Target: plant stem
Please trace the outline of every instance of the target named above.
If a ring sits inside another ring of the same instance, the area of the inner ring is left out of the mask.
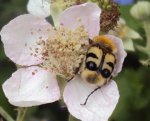
[[[16,121],[23,121],[26,113],[27,112],[27,108],[22,108],[20,107],[16,110],[18,110],[18,113]]]
[[[0,113],[3,118],[7,121],[16,121],[3,109],[0,105]]]
[[[56,78],[58,82],[60,89],[61,95],[62,97],[64,90],[65,85],[66,87],[67,81],[65,78],[60,75],[56,75]]]
[[[146,47],[149,53],[150,50],[150,22],[145,21],[144,24],[144,28],[146,33],[147,43]],[[149,55],[150,55],[150,54],[149,54]]]
[[[71,115],[69,115],[69,120],[67,121],[81,121],[77,119]]]

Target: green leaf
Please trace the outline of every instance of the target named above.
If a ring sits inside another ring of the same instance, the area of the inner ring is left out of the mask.
[[[121,6],[120,9],[121,13],[121,17],[123,17],[126,21],[128,26],[132,28],[137,31],[137,29],[138,31],[141,26],[141,23],[133,18],[130,14],[130,10],[132,6],[133,5],[128,5],[126,6]]]

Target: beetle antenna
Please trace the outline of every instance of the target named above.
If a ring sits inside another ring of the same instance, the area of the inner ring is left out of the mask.
[[[87,97],[84,103],[80,105],[84,105],[85,106],[86,105],[89,98],[94,92],[101,88],[100,86],[98,87],[91,92]]]

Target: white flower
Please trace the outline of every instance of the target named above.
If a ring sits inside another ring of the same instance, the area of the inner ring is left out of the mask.
[[[110,34],[117,36],[123,40],[124,46],[126,50],[132,51],[136,50],[134,48],[133,41],[131,40],[136,39],[142,39],[142,38],[139,33],[134,30],[131,28],[127,26],[126,22],[123,18],[119,18],[121,19],[118,21],[118,26],[113,30],[109,31],[109,35]]]
[[[39,17],[47,17],[51,14],[50,9],[50,4],[51,0],[29,0],[27,5],[27,9],[29,13]]]
[[[33,106],[52,102],[60,99],[60,93],[56,78],[56,73],[50,72],[44,69],[39,66],[43,61],[41,57],[41,53],[36,54],[34,53],[31,54],[30,48],[34,49],[38,47],[41,51],[41,46],[36,44],[37,41],[42,38],[42,40],[46,42],[48,38],[56,34],[50,31],[55,31],[51,25],[43,18],[36,17],[30,14],[26,14],[18,17],[11,21],[6,25],[2,29],[0,34],[3,42],[6,55],[14,62],[22,66],[26,66],[27,67],[18,69],[8,80],[4,82],[3,87],[4,92],[10,103],[16,106],[25,107]],[[84,106],[81,105],[85,100],[89,93],[94,90],[97,86],[91,86],[86,83],[81,79],[80,75],[76,75],[73,80],[67,83],[66,88],[65,86],[63,97],[66,104],[70,113],[77,118],[83,121],[107,121],[110,116],[115,108],[116,104],[118,103],[119,95],[118,89],[115,81],[111,80],[108,84],[104,86],[93,94],[89,99],[86,105]],[[86,3],[79,5],[70,7],[64,11],[60,17],[60,24],[69,29],[72,30],[76,29],[79,25],[79,19],[88,33],[90,39],[98,35],[100,28],[100,17],[101,11],[99,7],[95,4],[91,3]],[[126,55],[123,46],[122,41],[118,38],[114,36],[110,35],[105,35],[109,38],[116,44],[118,51],[116,54],[117,62],[113,74],[115,76],[121,71],[123,62]]]

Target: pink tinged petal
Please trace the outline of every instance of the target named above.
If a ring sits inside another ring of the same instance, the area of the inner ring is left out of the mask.
[[[23,107],[27,107],[44,104],[53,102],[59,99],[60,97],[60,93],[59,89],[55,76],[49,72],[38,67],[34,66],[32,67],[19,69],[14,73],[12,75],[3,85],[3,90],[10,103],[15,106]]]
[[[123,63],[125,58],[127,54],[124,49],[123,43],[121,39],[112,35],[106,35],[116,44],[118,51],[117,49],[116,58],[117,58],[116,61],[116,66],[114,67],[113,76],[116,76],[122,69]]]
[[[60,23],[65,26],[71,29],[75,29],[76,28],[80,25],[83,24],[86,30],[89,34],[90,38],[94,38],[93,37],[98,35],[99,34],[100,26],[100,18],[101,10],[96,4],[92,3],[86,3],[84,4],[73,6],[65,10],[60,17]],[[78,21],[81,20],[81,22]]]
[[[70,113],[77,118],[83,121],[107,121],[110,116],[115,108],[117,103],[118,103],[119,95],[118,89],[116,83],[113,81],[111,81],[106,85],[102,87],[98,90],[93,93],[89,98],[86,105],[80,105],[84,103],[88,95],[96,88],[97,88],[96,86],[92,86],[88,84],[83,81],[78,77],[75,77],[75,79],[71,80],[67,85],[65,88],[64,93],[64,100],[67,106]]]
[[[46,41],[48,37],[48,29],[52,29],[52,27],[44,18],[40,18],[32,15],[30,14],[27,14],[19,16],[18,17],[12,20],[6,25],[2,28],[0,35],[1,35],[2,42],[4,43],[4,47],[6,55],[13,61],[17,64],[22,65],[34,65],[38,64],[42,62],[41,57],[41,45],[37,45],[37,41],[43,40]],[[35,57],[35,48],[39,48],[37,55],[37,57]],[[31,49],[32,47],[32,51]]]
[[[29,13],[39,17],[46,17],[50,15],[50,1],[46,0],[29,0],[28,4],[27,5],[27,9]]]

